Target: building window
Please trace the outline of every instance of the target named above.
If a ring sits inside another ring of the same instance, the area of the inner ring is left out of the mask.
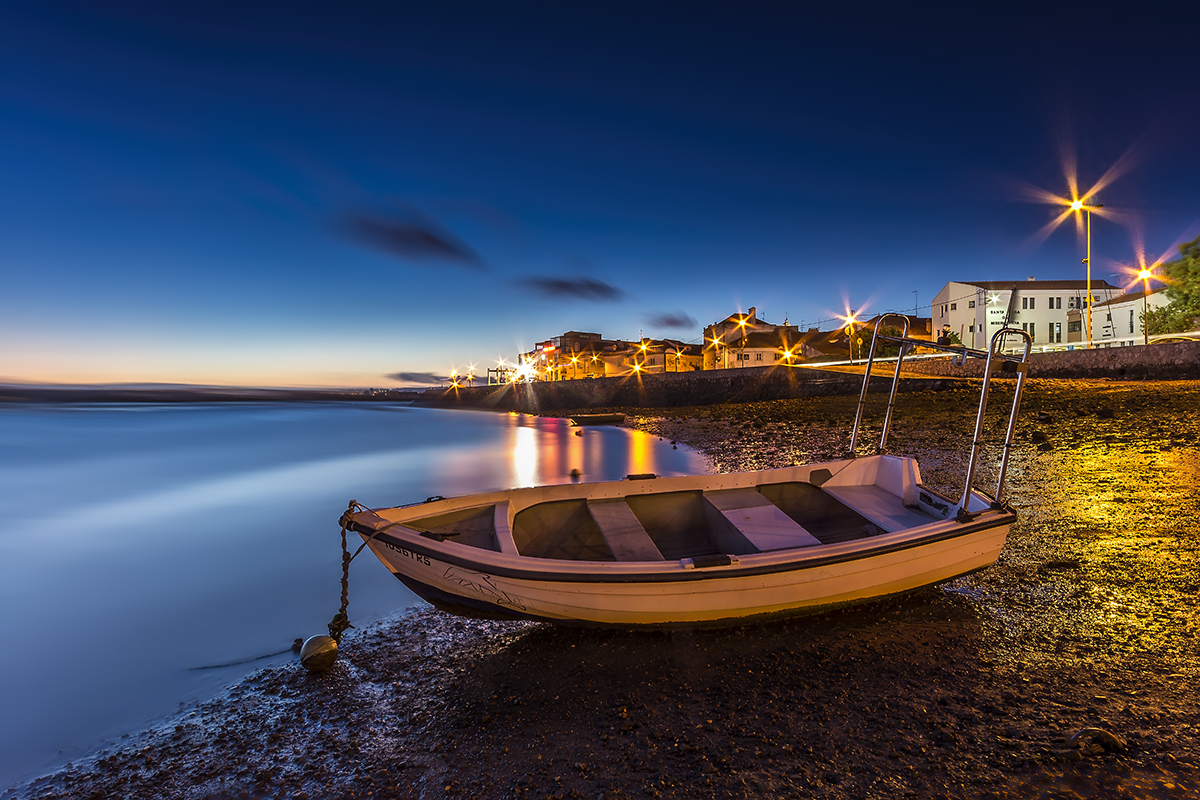
[[[1031,341],[1036,341],[1035,330],[1035,323],[1022,323],[1023,329],[1027,331],[1030,337]]]
[[[968,308],[975,308],[976,306],[976,301],[972,300],[973,301],[968,301]]]
[[[1022,298],[1022,309],[1027,309],[1028,307],[1028,298]]]
[[[1082,321],[1068,321],[1068,333],[1076,333],[1081,332],[1082,326]]]
[[[1129,331],[1131,334],[1135,332],[1134,317],[1134,310],[1131,309],[1129,313]]]
[[[975,325],[970,325],[968,328],[968,332],[973,333],[974,333],[975,329]]]
[[[951,303],[950,305],[950,309],[951,311],[955,311],[956,309],[956,303]]]
[[[1030,297],[1029,300],[1029,309],[1032,310],[1035,308],[1035,302],[1036,298],[1034,297]]]
[[[758,361],[762,361],[762,353],[755,353],[756,356],[755,360]]]
[[[1055,297],[1054,300],[1054,304],[1053,308],[1060,310],[1062,307],[1062,297]]]
[[[1062,323],[1054,323],[1054,343],[1062,343]],[[1059,303],[1061,303],[1061,298],[1059,298]]]

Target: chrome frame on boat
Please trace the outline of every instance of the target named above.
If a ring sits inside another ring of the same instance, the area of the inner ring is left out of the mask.
[[[961,367],[969,357],[985,358],[980,400],[962,494],[954,510],[959,521],[968,521],[978,514],[967,509],[971,493],[986,494],[972,486],[982,441],[984,419],[992,376],[992,362],[994,357],[1002,354],[998,348],[1009,333],[1023,338],[1025,345],[1019,361],[1006,356],[1001,368],[1003,372],[1016,374],[1016,384],[1005,437],[995,494],[990,498],[993,508],[1003,508],[1003,488],[1032,345],[1032,339],[1027,331],[1006,327],[999,330],[992,337],[987,351],[937,343],[908,337],[909,319],[906,315],[891,313],[880,316],[876,321],[850,441],[849,456],[854,457],[878,342],[882,340],[900,345],[877,453],[885,452],[904,357],[914,346],[952,353],[952,365]],[[880,334],[884,320],[895,318],[903,321],[900,337]]]

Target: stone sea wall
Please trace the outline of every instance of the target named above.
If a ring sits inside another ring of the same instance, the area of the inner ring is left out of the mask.
[[[463,388],[426,393],[419,403],[443,406],[457,406],[538,413],[556,410],[626,407],[668,407],[858,393],[863,379],[860,375],[804,369],[772,368],[745,368],[675,373],[625,378],[602,378],[514,385]],[[931,381],[927,377],[902,381],[901,391],[928,387]],[[890,386],[891,371],[872,380],[872,390],[884,390]]]
[[[1200,342],[1180,342],[1145,346],[1137,346],[1085,349],[1030,354],[1029,376],[1035,378],[1064,379],[1165,380],[1189,380],[1200,379]],[[960,367],[955,367],[949,359],[906,361],[904,371],[936,376],[982,378],[985,363],[984,359],[970,359]]]
[[[419,404],[543,413],[557,410],[626,407],[669,407],[857,393],[862,385],[860,375],[800,368],[761,367],[619,378],[606,378],[500,386],[485,386],[425,392]],[[1136,347],[1104,348],[1031,354],[1029,375],[1036,379],[1184,380],[1200,379],[1200,341]],[[961,367],[954,367],[948,359],[905,362],[905,372],[929,376],[902,380],[900,391],[941,387],[942,379],[980,378],[985,361],[971,358]],[[878,375],[873,377],[871,391],[885,390],[890,384],[892,364],[878,364]]]

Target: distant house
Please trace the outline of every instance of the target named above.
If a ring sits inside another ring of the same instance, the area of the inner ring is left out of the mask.
[[[935,296],[932,307],[933,328],[956,334],[967,347],[986,349],[992,335],[1003,327],[1019,327],[1029,333],[1035,346],[1042,347],[1083,341],[1082,309],[1086,306],[1086,280],[1038,280],[1030,278],[1024,281],[948,282]],[[1093,280],[1091,284],[1094,308],[1122,295],[1122,289],[1103,280]]]
[[[535,380],[567,380],[605,376],[605,367],[602,358],[604,354],[612,351],[619,343],[612,340],[606,340],[598,333],[571,331],[537,344],[532,350],[520,356],[522,367]]]
[[[611,377],[623,377],[639,374],[658,374],[701,370],[703,363],[703,350],[701,346],[668,339],[657,340],[643,339],[638,341],[618,342],[616,347],[603,355],[604,375]]]
[[[1169,305],[1170,301],[1166,296],[1165,289],[1160,288],[1147,293],[1141,290],[1125,294],[1111,300],[1093,305],[1092,316],[1093,341],[1102,346],[1111,346],[1120,340],[1119,345],[1141,344],[1145,340],[1144,315],[1144,307],[1153,310]]]
[[[811,359],[821,357],[866,358],[870,352],[871,333],[876,329],[884,315],[877,315],[871,318],[857,322],[854,327],[855,332],[852,336],[846,333],[845,328],[840,328],[832,332],[824,332],[820,335],[811,335],[807,337],[804,346],[805,357]],[[909,321],[907,334],[911,338],[932,341],[934,336],[932,317],[916,317],[905,315]],[[885,334],[898,335],[903,332],[903,321],[891,316],[885,322],[883,330]]]
[[[746,314],[737,313],[704,328],[703,368],[707,370],[753,366],[766,366],[778,363],[790,363],[799,357],[799,348],[802,338],[796,326],[788,325],[786,319],[783,325],[777,325],[758,319],[755,307],[751,307]]]

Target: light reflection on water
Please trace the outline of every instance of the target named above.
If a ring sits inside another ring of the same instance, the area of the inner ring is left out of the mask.
[[[574,468],[588,481],[620,478],[631,472],[682,474],[707,470],[702,458],[641,433],[606,426],[577,431],[562,419],[378,405],[5,407],[0,420],[0,602],[9,611],[5,637],[18,648],[1,660],[0,701],[6,723],[0,730],[0,787],[69,759],[103,737],[119,734],[169,713],[181,701],[204,695],[260,666],[291,658],[290,654],[229,668],[196,671],[196,667],[223,664],[286,649],[294,638],[321,633],[339,602],[340,553],[336,518],[351,498],[373,507],[515,486],[568,482]],[[352,566],[350,618],[361,624],[418,601],[379,564],[363,557]]]

